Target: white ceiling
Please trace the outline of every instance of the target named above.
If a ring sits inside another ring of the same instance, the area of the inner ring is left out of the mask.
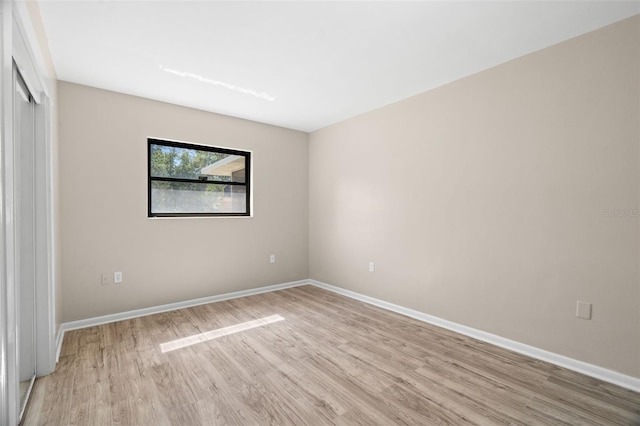
[[[311,131],[419,93],[639,13],[640,2],[588,1],[536,1],[458,2],[432,1],[318,2],[120,1],[71,1],[39,0],[40,7],[58,79],[305,131]]]

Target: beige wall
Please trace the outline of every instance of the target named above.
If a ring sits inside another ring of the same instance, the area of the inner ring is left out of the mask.
[[[640,18],[636,17],[318,131],[310,135],[310,276],[312,278],[616,371],[640,378],[640,337],[639,218],[639,132]],[[593,302],[593,319],[589,321],[575,318],[576,300]],[[606,210],[633,210],[621,217],[608,217]],[[376,262],[376,272],[368,273],[368,261]]]
[[[308,143],[304,133],[59,81],[60,162],[62,241],[63,322],[308,278]],[[249,150],[253,151],[254,218],[147,219],[147,140],[149,136]],[[100,273],[123,271],[124,284],[100,286]],[[277,254],[277,263],[269,264],[269,254]]]

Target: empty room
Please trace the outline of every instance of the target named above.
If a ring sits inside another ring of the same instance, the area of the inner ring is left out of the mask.
[[[25,0],[0,2],[0,248],[0,425],[640,425],[640,1],[229,1]]]

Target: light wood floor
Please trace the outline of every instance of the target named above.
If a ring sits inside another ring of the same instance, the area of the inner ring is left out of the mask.
[[[68,332],[65,336],[60,361],[54,374],[37,380],[24,425],[364,425],[499,424],[640,425],[640,394],[606,383],[313,287],[305,286]],[[163,353],[160,345],[196,335],[202,342]],[[238,324],[255,324],[256,320],[280,315],[283,320],[232,333]]]

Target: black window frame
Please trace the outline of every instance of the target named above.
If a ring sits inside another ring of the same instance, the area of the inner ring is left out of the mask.
[[[251,217],[251,152],[239,150],[182,142],[152,138],[147,138],[148,198],[148,218],[161,217]],[[246,199],[246,212],[241,213],[223,212],[225,213],[207,212],[165,213],[156,213],[152,212],[152,181],[193,183],[206,185],[211,184],[219,184],[245,187]],[[152,176],[152,164],[151,166],[152,153],[151,149],[152,145],[157,145],[194,150],[205,151],[245,157],[245,182],[237,182],[210,180]]]

